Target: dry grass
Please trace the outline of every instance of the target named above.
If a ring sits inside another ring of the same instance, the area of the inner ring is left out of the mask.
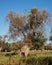
[[[48,54],[46,53],[52,53],[52,50],[32,50],[28,53],[31,54],[46,54],[44,53]]]

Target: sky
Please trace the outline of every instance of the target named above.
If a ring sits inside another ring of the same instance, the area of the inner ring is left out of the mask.
[[[52,14],[52,0],[0,0],[0,35],[2,35],[2,36],[6,34],[7,34],[9,28],[9,24],[7,23],[5,23],[5,18],[7,15],[9,11],[13,11],[22,13],[26,13],[24,12],[27,11],[33,8],[39,8],[37,9],[41,10],[45,9]],[[51,27],[47,26],[46,29],[47,27],[47,35],[49,35],[50,29],[49,28]]]

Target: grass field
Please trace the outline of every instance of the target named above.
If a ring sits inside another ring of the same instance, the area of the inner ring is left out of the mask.
[[[5,56],[5,54],[10,54],[11,52],[0,52],[0,65],[36,65],[37,61],[36,60],[38,60],[39,63],[37,65],[48,65],[47,61],[48,62],[48,58],[50,60],[51,59],[51,62],[52,62],[52,50],[48,50],[48,51],[47,50],[42,50],[42,51],[41,50],[33,50],[29,52],[29,56],[26,57],[23,56],[23,57],[20,57],[19,55],[13,55],[13,56]],[[42,60],[47,59],[45,61]],[[41,62],[43,63],[41,64]],[[43,64],[45,62],[45,64]],[[33,64],[33,63],[35,63]],[[39,64],[40,63],[40,64]]]

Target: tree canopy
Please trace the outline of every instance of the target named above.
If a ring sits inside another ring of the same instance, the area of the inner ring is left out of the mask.
[[[46,10],[40,11],[36,8],[34,8],[30,10],[30,13],[26,16],[22,16],[20,15],[15,12],[9,12],[9,14],[7,16],[7,21],[8,19],[10,23],[9,30],[9,31],[11,34],[10,33],[11,37],[15,37],[21,33],[25,36],[27,35],[25,34],[29,34],[27,33],[34,35],[33,33],[37,32],[35,33],[37,33],[39,27],[43,25],[45,23],[46,23],[49,17],[49,14]],[[32,33],[31,34],[31,32],[32,32]]]
[[[16,12],[11,12],[13,11],[9,12],[9,13],[6,18],[8,19],[6,20],[10,22],[9,29],[9,38],[12,39],[10,38],[15,39],[16,39],[18,35],[22,34],[24,37],[24,42],[25,40],[29,41],[29,39],[32,43],[35,42],[40,42],[42,44],[45,42],[44,31],[44,25],[45,23],[48,24],[46,23],[50,21],[48,21],[50,18],[50,14],[45,10],[40,11],[40,10],[36,8],[32,8],[34,9],[31,9],[29,13],[27,14],[29,15],[23,15],[25,16],[17,14]],[[40,41],[40,40],[41,40],[42,41]]]

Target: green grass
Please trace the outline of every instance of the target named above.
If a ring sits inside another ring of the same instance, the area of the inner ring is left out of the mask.
[[[15,55],[10,57],[11,56],[5,56],[5,54],[10,54],[12,52],[0,52],[0,64],[1,65],[1,64],[6,65],[10,63],[12,65],[18,65],[16,64],[20,65],[18,64],[22,65],[26,65],[27,64],[28,65],[29,62],[29,65],[31,64],[36,65],[37,61],[38,61],[38,64],[37,65],[40,64],[38,65],[43,65],[44,62],[45,64],[46,65],[46,64],[48,61],[47,60],[51,59],[52,62],[52,51],[48,51],[50,52],[46,51],[47,52],[44,51],[39,52],[37,51],[35,52],[34,50],[34,52],[29,54],[29,56],[25,57],[20,57],[19,55]],[[45,60],[45,61],[42,60],[46,59]]]

